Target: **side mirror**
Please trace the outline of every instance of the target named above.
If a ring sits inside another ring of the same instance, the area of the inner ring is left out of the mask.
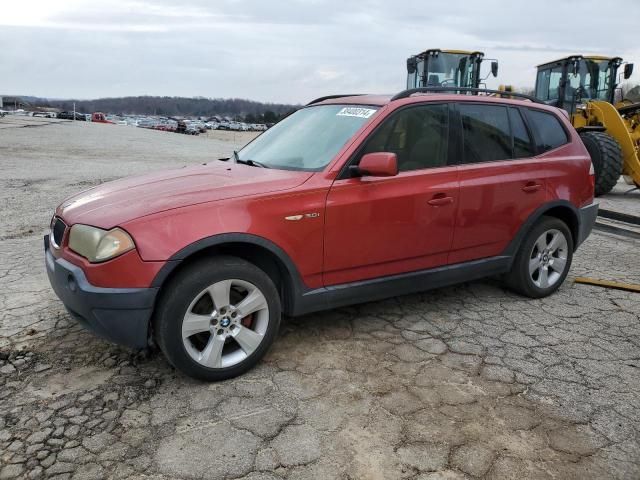
[[[361,159],[358,168],[359,173],[364,176],[383,177],[397,176],[398,172],[397,157],[395,153],[383,152],[375,152],[373,153],[365,154]]]
[[[497,77],[498,73],[498,61],[492,61],[491,64],[491,72],[494,77]]]
[[[634,65],[633,63],[628,63],[626,64],[625,64],[623,76],[625,80],[629,78],[632,74],[633,73]]]

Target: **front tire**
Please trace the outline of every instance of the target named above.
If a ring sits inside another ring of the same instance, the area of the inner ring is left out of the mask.
[[[270,277],[256,266],[240,258],[229,256],[218,256],[203,259],[187,267],[178,273],[165,288],[154,318],[154,335],[159,346],[170,363],[180,371],[191,377],[207,381],[217,381],[232,378],[246,372],[258,363],[275,339],[280,324],[281,308],[278,291]]]
[[[532,298],[541,298],[549,295],[556,291],[565,280],[571,265],[573,253],[573,239],[569,229],[565,223],[555,217],[543,217],[528,233],[517,253],[510,272],[506,275],[506,285],[511,289],[525,296]]]
[[[616,184],[622,172],[623,160],[621,147],[615,139],[606,133],[602,132],[591,132],[587,131],[579,134],[591,157],[595,172],[595,197],[609,193]]]

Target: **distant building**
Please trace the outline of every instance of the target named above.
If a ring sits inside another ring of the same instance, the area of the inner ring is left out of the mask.
[[[12,109],[16,110],[20,109],[24,109],[30,106],[30,103],[26,101],[21,97],[9,96],[5,96],[0,98],[2,98],[2,102],[0,102],[0,108]]]

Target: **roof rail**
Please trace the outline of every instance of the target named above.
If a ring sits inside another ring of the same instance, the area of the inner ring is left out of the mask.
[[[333,99],[345,97],[367,95],[365,94],[339,94],[335,95],[330,95],[317,98],[314,100],[305,105],[305,106],[309,106],[323,101]]]
[[[467,87],[421,87],[419,88],[413,88],[402,91],[393,96],[390,101],[394,101],[400,99],[407,98],[416,93],[442,92],[449,93],[471,92],[475,93],[485,93],[503,95],[506,97],[516,97],[528,100],[532,102],[544,104],[545,103],[532,96],[524,94],[506,91]]]

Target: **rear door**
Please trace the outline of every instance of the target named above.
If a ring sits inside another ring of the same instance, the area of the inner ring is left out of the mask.
[[[520,110],[504,104],[486,104],[475,102],[461,102],[456,105],[458,115],[456,123],[460,136],[462,148],[459,168],[460,196],[455,229],[449,263],[456,263],[498,255],[504,250],[528,216],[545,202],[545,159],[535,157],[535,148],[530,131]]]
[[[449,134],[449,108],[447,104],[429,103],[405,108],[392,114],[366,141],[354,159],[355,165],[364,154],[382,151],[395,153],[398,159],[399,173],[396,177],[379,177],[338,178],[328,192],[325,216],[324,271],[323,277],[325,285],[333,285],[426,269],[446,264],[448,252],[451,245],[458,194],[457,166],[450,164]]]

